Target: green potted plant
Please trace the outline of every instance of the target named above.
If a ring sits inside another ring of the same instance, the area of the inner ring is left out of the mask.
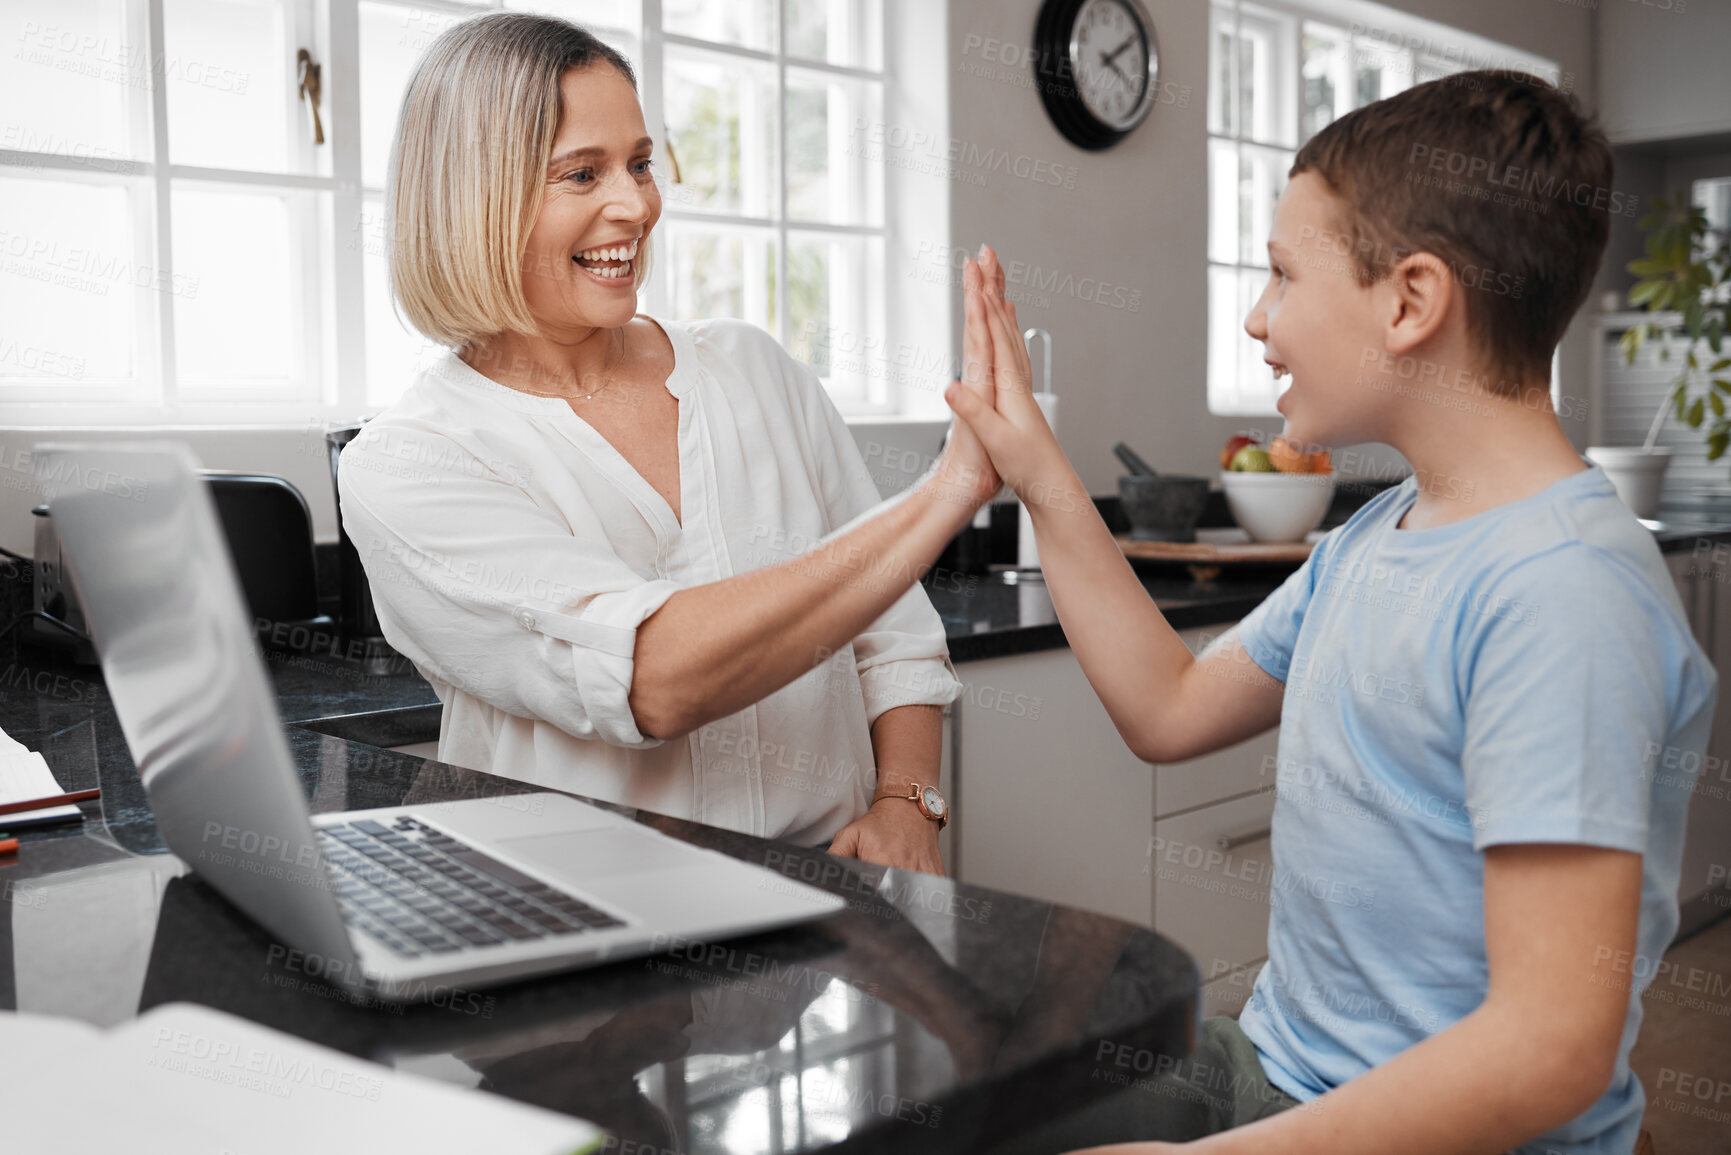
[[[1636,515],[1650,518],[1656,511],[1670,450],[1655,444],[1668,413],[1698,430],[1706,424],[1707,460],[1719,460],[1731,444],[1731,422],[1725,397],[1731,394],[1731,358],[1725,357],[1722,348],[1731,313],[1731,233],[1720,235],[1711,228],[1705,209],[1693,204],[1688,192],[1680,190],[1669,197],[1654,198],[1654,211],[1637,222],[1645,237],[1645,257],[1629,262],[1627,269],[1639,279],[1629,293],[1629,305],[1643,308],[1654,318],[1626,329],[1620,343],[1627,362],[1632,364],[1642,346],[1656,337],[1660,342],[1660,359],[1669,359],[1673,337],[1687,341],[1679,371],[1653,419],[1644,444],[1639,447],[1591,447],[1587,455],[1602,467]]]

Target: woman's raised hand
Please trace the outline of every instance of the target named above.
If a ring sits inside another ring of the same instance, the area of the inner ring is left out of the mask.
[[[957,429],[969,428],[984,448],[998,474],[1026,502],[1067,478],[1072,472],[1032,393],[1032,369],[1017,321],[1015,304],[1006,297],[1004,271],[993,249],[983,245],[977,292],[967,292],[969,335],[977,330],[986,336],[990,348],[984,352],[983,388],[968,380],[952,385],[945,393],[946,402],[961,419]]]
[[[986,303],[987,275],[971,257],[964,262],[964,336],[962,379],[949,388],[964,390],[988,407],[993,404],[994,387],[992,378],[993,346]],[[959,421],[954,424],[940,462],[939,477],[975,508],[992,499],[1002,486],[1002,481],[985,448],[966,422]],[[1002,271],[998,270],[997,292],[1002,293]]]

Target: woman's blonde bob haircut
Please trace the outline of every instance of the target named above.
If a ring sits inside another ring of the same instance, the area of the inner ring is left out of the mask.
[[[540,214],[561,110],[560,80],[568,69],[609,65],[635,87],[634,70],[621,54],[578,26],[553,18],[521,13],[495,13],[465,21],[440,34],[419,62],[404,97],[389,169],[387,238],[391,289],[404,317],[430,340],[463,351],[502,332],[539,333],[522,291],[527,238]],[[650,250],[646,239],[637,258],[637,284],[647,277]]]

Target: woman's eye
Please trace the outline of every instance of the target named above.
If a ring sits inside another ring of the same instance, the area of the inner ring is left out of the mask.
[[[653,165],[652,160],[647,158],[634,163],[633,168],[633,172],[639,176],[647,176],[651,174],[653,170]]]
[[[586,184],[593,183],[594,177],[594,169],[584,169],[575,171],[567,175],[566,180],[580,184]]]

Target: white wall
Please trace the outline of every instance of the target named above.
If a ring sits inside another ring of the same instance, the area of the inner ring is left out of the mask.
[[[1600,0],[1597,9],[1599,54],[1599,91],[1606,128],[1614,143],[1629,143],[1731,132],[1731,69],[1725,57],[1731,46],[1731,4],[1723,0]]]
[[[1202,0],[1144,0],[1156,28],[1164,81],[1178,86],[1127,141],[1100,155],[1070,146],[1051,125],[1033,88],[1019,85],[1032,70],[983,62],[984,40],[1028,45],[1041,0],[950,0],[951,133],[965,148],[1006,150],[1077,170],[1073,191],[993,173],[984,184],[952,180],[950,222],[955,244],[967,251],[988,240],[1005,256],[1075,277],[1100,279],[1142,294],[1137,311],[1104,307],[1068,294],[1046,293],[1050,303],[1018,305],[1023,325],[1048,328],[1055,336],[1055,376],[1062,398],[1059,438],[1091,491],[1113,492],[1120,469],[1109,451],[1114,442],[1127,440],[1160,470],[1206,474],[1218,470],[1217,451],[1228,436],[1246,425],[1279,432],[1280,421],[1212,417],[1206,409],[1206,102],[1208,5]],[[1591,12],[1563,4],[1498,0],[1408,0],[1392,6],[1556,60],[1585,98],[1591,94]],[[1564,392],[1585,392],[1584,336],[1572,332],[1563,349]],[[1385,448],[1371,468],[1379,474],[1400,460]]]

